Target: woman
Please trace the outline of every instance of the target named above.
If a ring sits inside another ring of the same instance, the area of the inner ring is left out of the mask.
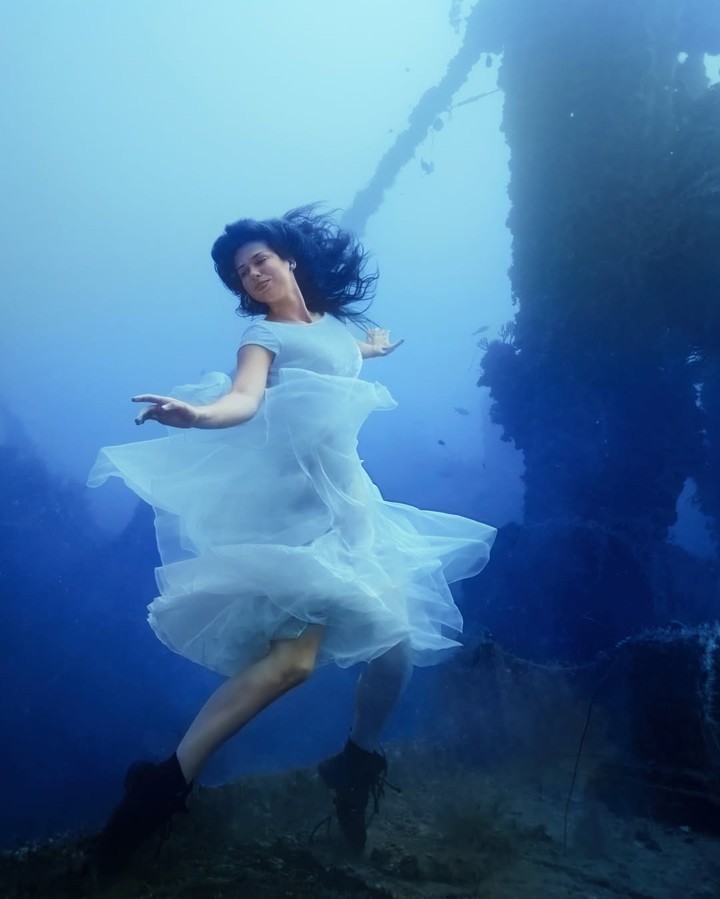
[[[234,380],[213,374],[200,385],[175,389],[172,396],[138,395],[133,401],[147,404],[135,421],[156,421],[172,429],[165,438],[102,450],[88,482],[94,486],[116,474],[155,509],[161,567],[156,570],[160,594],[149,607],[149,622],[165,645],[229,678],[206,702],[171,757],[162,763],[137,762],[127,771],[124,796],[99,838],[95,854],[100,867],[115,867],[183,806],[194,781],[212,752],[273,701],[308,678],[317,663],[367,664],[358,681],[354,720],[346,747],[318,767],[322,779],[335,793],[336,814],[349,847],[361,853],[366,841],[365,815],[369,798],[382,784],[387,764],[377,750],[380,734],[415,665],[433,664],[458,643],[449,636],[463,627],[447,583],[474,575],[485,566],[495,529],[463,518],[384,501],[363,468],[356,450],[358,430],[370,412],[395,406],[385,388],[358,378],[363,359],[387,356],[403,343],[388,343],[387,332],[372,328],[366,341],[356,341],[345,323],[366,320],[355,304],[369,299],[377,276],[365,274],[366,255],[356,238],[310,207],[302,207],[275,221],[242,220],[226,227],[211,251],[221,281],[239,298],[239,314],[259,317],[241,337]]]

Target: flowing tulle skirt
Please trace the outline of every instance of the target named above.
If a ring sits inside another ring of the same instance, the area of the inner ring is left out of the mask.
[[[371,411],[392,409],[395,403],[383,386],[358,379],[323,375],[302,370],[281,370],[278,384],[267,389],[259,414],[239,427],[217,430],[173,430],[159,439],[102,449],[88,481],[93,487],[116,475],[155,509],[157,541],[162,564],[156,571],[159,596],[149,605],[149,621],[159,638],[173,651],[223,674],[232,675],[266,652],[271,640],[296,637],[311,623],[326,627],[319,663],[332,661],[343,667],[375,658],[401,641],[408,641],[415,665],[433,664],[456,645],[463,621],[447,585],[478,573],[485,566],[496,531],[492,527],[461,517],[385,501],[365,471],[357,452],[357,432]],[[196,403],[209,402],[228,391],[229,378],[215,373],[199,385],[175,389],[174,395]]]

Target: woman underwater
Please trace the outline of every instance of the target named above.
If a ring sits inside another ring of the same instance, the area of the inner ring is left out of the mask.
[[[135,762],[126,773],[124,798],[114,809],[95,846],[95,863],[102,869],[116,869],[155,831],[183,808],[194,781],[213,752],[267,706],[308,678],[317,664],[366,664],[358,680],[351,733],[343,751],[319,764],[320,778],[333,791],[338,824],[350,849],[361,853],[366,843],[366,808],[385,776],[386,761],[378,751],[380,735],[415,665],[433,665],[454,647],[463,622],[447,584],[475,575],[485,566],[496,531],[492,527],[461,517],[384,501],[357,455],[357,433],[369,413],[396,405],[384,387],[358,378],[363,359],[390,355],[403,341],[389,345],[386,332],[370,330],[367,342],[356,341],[345,323],[365,320],[354,304],[370,299],[376,276],[365,274],[367,256],[357,238],[308,206],[271,221],[244,219],[227,226],[211,250],[215,268],[224,285],[239,299],[238,313],[256,318],[241,337],[234,380],[216,373],[195,386],[176,388],[172,396],[138,395],[133,401],[147,404],[135,421],[156,421],[171,428],[165,438],[102,449],[89,478],[92,487],[116,475],[154,508],[161,565],[157,570],[158,596],[149,607],[149,623],[167,647],[228,677],[197,714],[172,756],[161,763]]]

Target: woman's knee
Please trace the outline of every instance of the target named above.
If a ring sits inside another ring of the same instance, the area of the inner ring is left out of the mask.
[[[306,641],[299,639],[275,644],[271,650],[270,655],[275,675],[279,678],[282,686],[288,689],[298,686],[308,680],[315,670],[319,645],[314,641]]]
[[[285,660],[280,669],[280,675],[283,683],[289,687],[296,687],[307,681],[313,675],[315,668],[315,659],[300,654],[300,656]]]

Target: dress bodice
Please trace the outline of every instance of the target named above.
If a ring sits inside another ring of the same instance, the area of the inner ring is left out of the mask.
[[[278,371],[283,368],[303,369],[322,374],[349,377],[357,377],[361,369],[362,359],[357,341],[344,323],[329,313],[325,313],[319,320],[309,324],[289,322],[274,322],[264,319],[251,324],[242,337],[241,346],[252,344],[263,346],[274,354],[268,377],[268,385],[273,386],[278,381]]]

